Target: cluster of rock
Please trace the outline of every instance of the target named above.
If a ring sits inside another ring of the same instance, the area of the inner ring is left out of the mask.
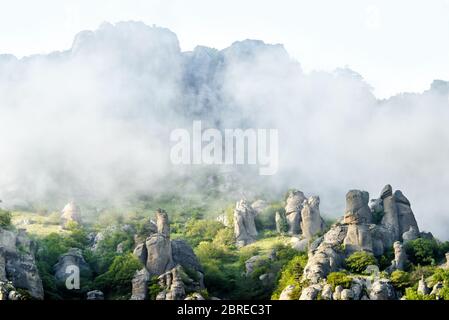
[[[138,243],[134,250],[134,254],[142,263],[145,267],[136,273],[132,281],[132,300],[144,300],[149,298],[148,291],[149,282],[153,277],[157,277],[161,291],[157,296],[157,300],[181,300],[187,298],[187,293],[197,291],[204,289],[204,272],[199,262],[192,249],[185,241],[179,240],[171,240],[169,223],[167,213],[159,208],[156,214],[155,232],[149,235],[144,242]],[[193,279],[187,275],[186,270],[194,274]]]
[[[308,251],[309,259],[302,276],[302,282],[309,284],[302,292],[301,299],[315,299],[319,295],[324,298],[341,299],[369,299],[373,300],[396,299],[397,297],[389,280],[380,278],[376,275],[369,278],[354,278],[351,288],[344,289],[336,287],[330,295],[329,286],[326,282],[326,278],[329,273],[341,270],[345,259],[351,254],[357,251],[363,251],[371,253],[376,256],[382,255],[387,249],[394,248],[395,257],[387,271],[404,270],[407,258],[401,242],[415,239],[421,235],[408,199],[399,191],[393,192],[391,186],[387,185],[382,191],[380,198],[372,201],[372,207],[369,206],[369,195],[366,191],[354,190],[349,191],[346,196],[346,209],[343,219],[332,226],[329,231],[310,246]],[[289,212],[294,207],[298,209],[304,207],[298,206],[299,200],[290,200]],[[292,195],[292,199],[301,199],[301,193]],[[381,217],[380,221],[373,220],[376,216]],[[365,295],[357,294],[361,290]]]
[[[17,289],[25,290],[32,298],[40,300],[44,298],[44,292],[41,279],[38,272],[35,259],[35,245],[28,237],[24,229],[19,229],[17,232],[0,228],[0,300],[16,300],[21,299],[21,295],[18,293]]]

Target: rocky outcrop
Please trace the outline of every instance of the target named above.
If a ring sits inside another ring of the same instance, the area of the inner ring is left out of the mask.
[[[0,228],[0,281],[9,285],[3,285],[4,291],[9,287],[8,292],[18,292],[15,289],[22,289],[28,291],[31,297],[38,299],[44,299],[44,293],[41,279],[39,275],[34,254],[35,248],[34,242],[30,240],[23,229],[19,229],[17,232]],[[15,297],[15,293],[11,294]]]
[[[132,294],[130,300],[146,300],[148,297],[148,283],[150,279],[150,275],[146,268],[143,268],[135,273],[133,278],[132,281]]]
[[[284,288],[279,297],[279,300],[292,300],[291,296],[294,290],[295,290],[295,286],[291,285],[290,285],[285,288]]]
[[[180,265],[177,266],[163,274],[158,277],[159,285],[162,289],[157,295],[156,300],[182,300],[186,299],[188,293],[192,297],[194,296],[203,298],[198,300],[205,300],[198,292],[204,288],[200,282],[195,279],[190,278],[190,276],[186,273],[184,268]]]
[[[411,226],[409,230],[403,233],[402,236],[403,242],[404,244],[410,241],[416,240],[420,236],[419,231],[416,227],[412,226]]]
[[[74,222],[80,224],[82,223],[81,216],[81,212],[79,206],[73,201],[71,201],[64,207],[61,213],[61,224],[63,227],[67,227],[71,222]]]
[[[316,235],[320,233],[324,230],[324,222],[322,218],[321,218],[319,206],[320,202],[320,198],[316,196],[313,196],[303,202],[303,207],[301,211],[301,228],[303,237],[310,240]]]
[[[369,295],[369,299],[372,300],[394,300],[397,298],[396,295],[394,288],[390,281],[391,280],[383,279],[379,279],[372,284],[371,289]]]
[[[445,255],[446,259],[446,261],[445,268],[449,269],[449,253],[448,251]]]
[[[402,244],[398,241],[396,241],[393,246],[394,252],[394,259],[389,269],[387,271],[392,272],[396,270],[404,270],[406,265],[407,260],[407,256],[404,249]]]
[[[424,281],[424,277],[422,276],[418,284],[417,293],[421,295],[425,295],[429,294],[430,291],[425,280]]]
[[[285,214],[281,213],[278,211],[276,211],[275,216],[276,233],[282,234],[287,231],[286,228],[287,223],[286,219]]]
[[[168,216],[166,212],[160,209],[156,213],[156,217],[157,233],[149,236],[145,241],[147,259],[146,260],[146,267],[151,277],[152,276],[157,276],[174,267],[170,235],[170,230],[168,222]]]
[[[92,290],[94,291],[89,291],[87,294],[87,300],[104,300],[104,295],[102,291],[96,290]]]
[[[187,292],[194,292],[204,289],[204,272],[202,267],[192,249],[188,243],[182,240],[170,240],[170,230],[168,216],[164,210],[158,209],[156,213],[156,223],[157,229],[155,233],[151,233],[144,243],[138,243],[135,248],[133,253],[142,263],[145,267],[135,273],[132,282],[132,293],[131,300],[143,300],[148,299],[148,283],[152,277],[159,277],[159,284],[163,289],[156,299],[171,300],[177,300],[184,299]]]
[[[419,234],[419,229],[409,201],[399,189],[393,193],[392,185],[386,185],[382,191],[380,197],[381,206],[383,215],[381,225],[387,229],[391,236],[391,244],[395,241],[402,240],[402,235],[412,229]]]
[[[67,279],[73,272],[72,267],[77,267],[79,270],[81,276],[89,278],[92,274],[89,264],[85,260],[80,249],[76,248],[71,248],[68,252],[60,256],[58,260],[57,264],[55,264],[53,268],[55,277],[58,281],[65,283]]]
[[[303,192],[294,190],[296,191],[290,191],[286,200],[285,213],[286,219],[289,227],[288,230],[289,234],[293,235],[297,235],[301,233],[301,212],[303,208],[303,204],[306,199]]]
[[[236,243],[239,247],[247,245],[254,242],[258,234],[255,224],[255,217],[256,213],[246,200],[242,199],[241,201],[237,202],[236,207],[234,211],[234,232],[236,239]]]
[[[358,251],[364,251],[372,253],[376,256],[380,256],[393,247],[395,255],[392,265],[387,271],[404,270],[407,259],[401,240],[402,236],[406,239],[410,240],[422,235],[419,231],[408,201],[400,191],[393,194],[391,186],[386,186],[382,192],[380,198],[371,202],[369,207],[369,195],[366,191],[354,190],[349,191],[346,196],[346,209],[343,219],[339,222],[335,223],[325,235],[309,245],[308,253],[309,259],[304,269],[301,281],[307,285],[301,294],[302,298],[312,298],[317,295],[316,291],[322,286],[320,294],[325,299],[339,300],[344,299],[355,299],[388,300],[397,298],[394,288],[389,280],[379,278],[380,273],[377,267],[371,272],[369,277],[361,278],[353,277],[353,282],[350,288],[346,289],[337,287],[335,291],[331,294],[326,282],[327,275],[332,272],[338,271],[344,267],[344,260],[352,253]]]

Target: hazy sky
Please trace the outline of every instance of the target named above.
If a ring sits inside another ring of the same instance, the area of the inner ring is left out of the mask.
[[[95,29],[104,21],[140,20],[150,25],[154,24],[169,28],[177,34],[183,50],[189,50],[199,44],[223,49],[235,41],[254,37],[270,43],[283,43],[291,55],[300,61],[305,71],[317,69],[330,70],[336,67],[348,66],[361,74],[373,86],[378,97],[385,97],[403,91],[424,91],[435,78],[449,80],[449,0],[412,1],[408,0],[383,1],[351,0],[334,1],[330,0],[301,1],[285,0],[270,1],[264,0],[188,0],[101,0],[42,0],[38,1],[24,0],[0,0],[0,53],[11,53],[20,56],[70,48],[75,33],[85,29]]]

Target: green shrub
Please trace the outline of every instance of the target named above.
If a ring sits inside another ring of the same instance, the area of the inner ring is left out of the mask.
[[[438,242],[434,239],[429,239],[419,238],[412,241],[407,242],[405,246],[406,251],[408,258],[413,264],[418,265],[434,265],[440,260],[444,257],[444,253]]]
[[[163,290],[159,284],[159,282],[158,277],[152,277],[149,284],[148,291],[149,299],[152,300],[156,300],[157,295]]]
[[[435,296],[433,295],[426,295],[418,294],[417,291],[412,288],[407,288],[405,291],[405,296],[406,300],[435,300]]]
[[[101,275],[95,279],[95,286],[108,293],[118,294],[129,295],[131,291],[131,281],[135,273],[143,267],[141,263],[133,254],[129,253],[129,254],[120,255],[115,257],[112,263],[107,272]]]
[[[220,222],[213,220],[203,220],[189,219],[186,224],[185,229],[185,236],[187,241],[195,248],[200,242],[205,241],[212,241],[217,234],[219,230],[223,229],[224,227]]]
[[[341,286],[346,289],[350,288],[352,281],[352,279],[347,273],[343,272],[331,272],[327,277],[327,283],[331,285],[334,291],[337,286]]]
[[[377,265],[377,261],[375,257],[371,254],[363,251],[359,251],[354,253],[348,257],[345,261],[348,270],[354,273],[361,273],[370,265]]]
[[[7,228],[11,226],[11,220],[12,216],[10,212],[0,209],[0,227],[3,228]]]
[[[390,279],[392,283],[395,288],[402,291],[406,288],[412,285],[411,281],[410,274],[404,271],[400,270],[396,270],[391,274]]]
[[[272,295],[272,300],[277,300],[282,292],[287,286],[291,285],[295,286],[295,289],[292,293],[290,298],[294,300],[298,300],[302,290],[303,284],[301,283],[301,279],[304,268],[307,263],[307,254],[301,254],[292,258],[282,269],[278,283]]]
[[[213,243],[218,245],[230,247],[228,248],[233,249],[235,248],[235,237],[233,229],[229,228],[223,228],[218,231],[215,236],[213,240]]]

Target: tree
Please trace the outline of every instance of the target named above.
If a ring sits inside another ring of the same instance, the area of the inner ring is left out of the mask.
[[[12,219],[11,212],[0,209],[0,227],[5,228],[7,228],[11,226],[11,217]]]
[[[407,242],[405,246],[406,251],[408,258],[413,264],[418,265],[435,265],[437,261],[441,259],[443,255],[440,251],[438,242],[434,239],[429,239],[419,238],[412,241]]]
[[[345,261],[348,270],[354,273],[361,273],[370,265],[377,265],[377,261],[375,257],[371,254],[363,251],[359,251],[361,252],[356,252],[349,256]]]

